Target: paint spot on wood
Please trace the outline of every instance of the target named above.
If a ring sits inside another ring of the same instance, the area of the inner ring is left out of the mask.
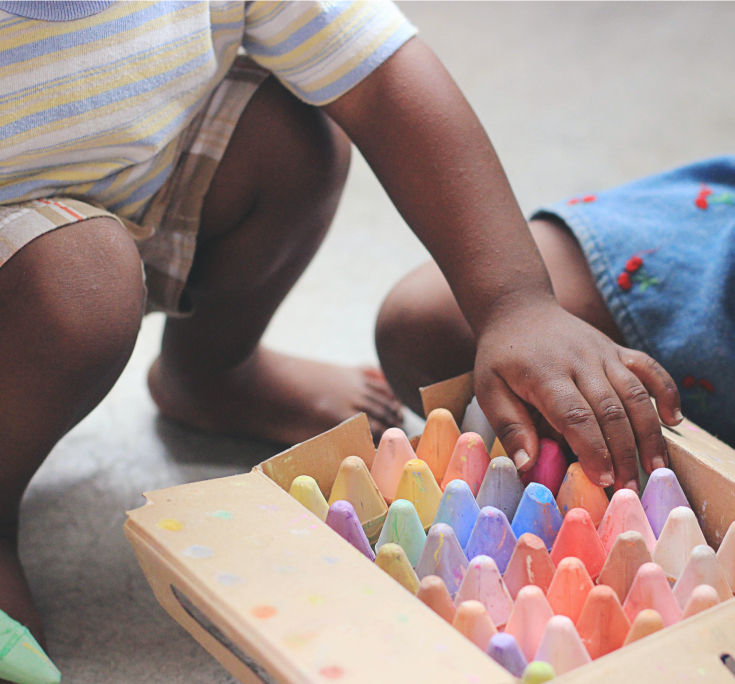
[[[240,576],[235,574],[223,572],[216,575],[216,580],[221,584],[225,586],[232,586],[241,583],[244,579]]]
[[[182,530],[184,526],[182,522],[176,519],[170,518],[162,519],[156,524],[159,528],[164,530],[176,532]]]
[[[344,671],[341,667],[335,666],[328,666],[320,669],[319,674],[328,679],[335,680],[340,678],[344,675]]]
[[[203,559],[214,557],[214,553],[212,549],[208,547],[199,545],[195,545],[189,547],[183,551],[184,555],[192,558]]]
[[[219,510],[208,514],[209,517],[211,517],[223,520],[230,520],[234,517],[233,513],[223,510]]]
[[[253,616],[259,619],[269,619],[275,616],[278,612],[276,608],[272,606],[268,605],[260,605],[252,608],[251,612]]]

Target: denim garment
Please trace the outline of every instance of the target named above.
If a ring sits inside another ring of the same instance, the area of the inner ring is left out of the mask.
[[[673,377],[681,392],[684,415],[735,447],[735,155],[703,161],[589,196],[572,198],[539,210],[532,218],[559,218],[572,230],[582,247],[598,287],[629,346],[645,352],[661,363]]]

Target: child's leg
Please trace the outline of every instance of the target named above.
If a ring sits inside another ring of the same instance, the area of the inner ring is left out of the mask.
[[[271,77],[261,86],[245,110],[218,169],[205,202],[197,252],[189,282],[195,313],[191,318],[167,320],[161,355],[149,373],[149,387],[162,413],[203,429],[252,435],[290,444],[309,438],[362,410],[367,412],[376,433],[400,422],[400,406],[379,372],[302,361],[266,350],[258,343],[271,317],[314,255],[334,216],[349,166],[349,140],[319,109],[302,104]]]
[[[40,619],[35,611],[17,554],[17,526],[20,501],[28,482],[58,440],[98,404],[115,382],[132,352],[143,312],[144,294],[140,259],[133,241],[119,224],[108,218],[95,218],[44,234],[20,250],[0,270],[0,356],[2,367],[0,374],[0,608],[42,638]]]
[[[401,400],[414,411],[423,414],[419,388],[465,373],[473,368],[476,350],[474,337],[460,310],[446,281],[433,261],[418,268],[401,280],[386,298],[379,314],[376,330],[376,344],[382,367],[391,386]],[[599,329],[621,345],[625,343],[596,287],[583,253],[572,233],[564,226],[552,222],[536,220],[530,222],[529,226],[549,272],[557,299],[565,309]]]

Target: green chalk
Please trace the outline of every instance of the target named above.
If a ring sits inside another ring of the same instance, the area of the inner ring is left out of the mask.
[[[61,677],[60,673],[31,634],[28,629],[0,610],[0,679],[4,679],[17,684],[59,684]]]
[[[533,661],[528,664],[523,673],[522,681],[527,684],[541,684],[555,678],[555,673],[553,668],[550,664],[543,661]]]

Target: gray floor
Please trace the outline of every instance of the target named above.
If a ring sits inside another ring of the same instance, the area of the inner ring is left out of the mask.
[[[735,151],[735,4],[481,3],[415,2],[401,5],[449,68],[480,115],[501,156],[524,211],[567,195],[589,192],[651,172],[712,155]],[[121,532],[125,510],[142,505],[141,491],[242,471],[275,452],[269,444],[209,438],[187,432],[158,419],[145,386],[145,371],[157,352],[163,319],[153,315],[145,321],[133,359],[115,388],[98,409],[59,444],[31,485],[23,507],[22,553],[48,629],[51,655],[73,684],[131,683],[221,683],[233,680],[158,607]],[[371,331],[381,299],[399,277],[428,257],[357,154],[337,221],[322,250],[276,316],[265,338],[279,350],[320,359],[359,364],[376,360]]]

